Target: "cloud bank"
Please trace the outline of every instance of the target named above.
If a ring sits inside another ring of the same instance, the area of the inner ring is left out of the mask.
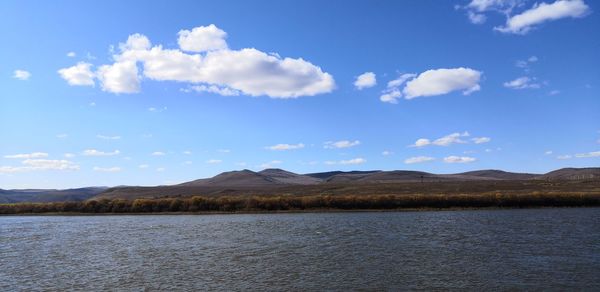
[[[71,85],[93,86],[97,79],[103,91],[120,94],[140,93],[142,80],[171,81],[193,84],[196,91],[227,95],[235,95],[239,93],[252,96],[268,96],[274,98],[295,98],[303,96],[311,96],[330,92],[336,87],[333,77],[317,66],[301,58],[283,58],[274,53],[266,53],[254,48],[244,48],[236,51],[228,48],[226,41],[227,34],[213,24],[194,28],[190,30],[181,30],[178,34],[178,49],[167,49],[160,45],[153,45],[146,36],[138,33],[130,35],[125,43],[119,44],[117,53],[112,56],[113,63],[99,66],[95,73],[91,69],[92,65],[88,63],[78,63],[77,65],[59,70],[59,75]]]

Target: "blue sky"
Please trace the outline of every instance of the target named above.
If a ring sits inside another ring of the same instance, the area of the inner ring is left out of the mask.
[[[509,0],[476,0],[472,1],[158,1],[102,1],[1,1],[0,6],[0,32],[3,44],[0,57],[0,188],[62,188],[96,185],[152,185],[178,183],[236,169],[277,167],[301,173],[335,170],[404,169],[449,173],[488,168],[527,172],[544,172],[563,167],[600,166],[600,49],[598,3],[579,0],[548,0],[544,2]]]

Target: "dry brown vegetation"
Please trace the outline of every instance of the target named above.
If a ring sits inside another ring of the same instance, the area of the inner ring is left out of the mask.
[[[279,211],[328,210],[383,210],[429,208],[441,209],[450,208],[495,208],[553,207],[600,206],[600,192],[588,193],[546,193],[534,192],[529,194],[522,195],[497,193],[489,193],[477,195],[467,194],[434,195],[424,194],[402,195],[321,195],[299,196],[290,195],[276,196],[228,196],[210,197],[202,196],[129,200],[119,199],[104,199],[81,202],[33,203],[0,204],[0,214],[67,213],[90,213],[94,214],[105,213],[149,213],[172,212],[246,212]]]

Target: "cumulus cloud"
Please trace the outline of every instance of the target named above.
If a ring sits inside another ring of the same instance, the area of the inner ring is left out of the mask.
[[[425,138],[421,138],[417,140],[414,144],[408,146],[410,147],[422,147],[430,145],[444,146],[448,146],[454,144],[463,144],[468,142],[460,138],[468,137],[471,135],[466,131],[462,133],[456,132],[452,133],[437,139],[432,142],[431,140]],[[490,139],[486,137],[482,137],[482,138]],[[474,139],[479,139],[478,137]]]
[[[79,165],[67,160],[59,160],[37,159],[27,159],[23,161],[21,166],[0,166],[0,173],[10,173],[23,172],[34,171],[57,170],[79,170]]]
[[[217,94],[223,96],[236,96],[240,95],[240,91],[226,87],[221,87],[214,85],[197,85],[195,86],[191,86],[190,89],[195,91],[198,92],[205,92]]]
[[[526,76],[523,76],[511,81],[503,83],[503,86],[507,88],[514,89],[537,89],[541,87],[540,83],[535,83],[535,78],[530,78]]]
[[[526,34],[537,25],[550,21],[565,18],[580,18],[586,16],[589,11],[589,7],[585,4],[583,0],[559,0],[550,4],[542,2],[543,3],[537,3],[531,8],[521,13],[508,18],[505,25],[500,27],[495,27],[495,30],[505,33],[520,34]]]
[[[69,51],[66,55],[66,56],[71,58],[76,57],[76,53],[72,51],[70,53]]]
[[[95,75],[91,68],[93,64],[83,62],[79,62],[79,63],[71,67],[65,68],[58,70],[59,75],[65,80],[66,80],[69,85],[74,86],[95,86],[95,80],[94,82]]]
[[[99,172],[120,172],[122,169],[119,167],[106,167],[108,168],[103,167],[99,167],[95,166],[97,167],[93,167],[93,170]]]
[[[203,52],[207,51],[227,49],[227,44],[225,40],[227,33],[217,27],[213,24],[204,27],[203,26],[194,28],[191,30],[182,30],[177,34],[179,35],[178,42],[179,45],[182,50],[192,52]]]
[[[48,153],[40,152],[35,152],[31,153],[21,154],[5,155],[4,158],[13,159],[26,159],[43,158],[48,157]]]
[[[95,75],[104,91],[116,93],[135,93],[140,91],[142,79],[148,79],[158,81],[172,81],[190,83],[198,87],[192,88],[197,91],[205,91],[225,95],[234,95],[238,93],[253,96],[265,95],[274,98],[294,98],[331,92],[335,86],[334,78],[320,68],[301,58],[283,58],[276,54],[270,54],[251,48],[236,50],[229,49],[224,39],[227,33],[212,25],[180,31],[178,42],[181,49],[165,49],[160,45],[153,46],[146,36],[139,34],[130,35],[127,41],[119,45],[119,51],[113,57],[114,63],[100,66]]]
[[[271,146],[264,147],[267,148],[265,149],[279,151],[290,150],[301,149],[305,147],[305,145],[301,143],[297,144],[278,144]]]
[[[120,154],[120,152],[119,150],[115,150],[111,152],[107,152],[101,151],[94,149],[88,149],[83,151],[82,155],[87,156],[114,156]]]
[[[411,164],[427,162],[435,160],[435,158],[426,156],[419,156],[415,157],[411,157],[404,160],[404,163],[407,164]]]
[[[449,163],[470,163],[476,161],[476,158],[464,156],[461,157],[457,156],[449,156],[444,158],[444,162]]]
[[[138,73],[136,62],[132,61],[125,61],[121,62],[117,62],[111,65],[104,65],[100,66],[96,74],[101,83],[102,90],[113,93],[136,93],[140,91],[140,87],[141,77]]]
[[[25,70],[24,70],[19,69],[14,71],[13,78],[24,81],[29,79],[31,77],[31,73]]]
[[[487,143],[491,141],[491,138],[487,137],[475,137],[471,139],[475,144],[480,144]]]
[[[361,90],[365,88],[369,88],[374,86],[377,84],[376,79],[376,74],[372,72],[365,72],[357,77],[354,83],[354,86],[359,90]]]
[[[420,74],[415,78],[407,82],[403,92],[406,99],[410,99],[423,96],[430,96],[446,94],[453,91],[462,90],[464,95],[480,90],[479,82],[482,74],[482,72],[468,68],[459,67],[461,68],[428,70]]]
[[[361,141],[357,140],[353,141],[346,140],[342,140],[340,141],[329,141],[325,142],[324,148],[327,149],[335,149],[348,148],[359,145]]]
[[[382,93],[379,99],[383,102],[396,103],[399,98],[403,97],[408,100],[418,97],[441,95],[460,90],[465,96],[481,89],[479,83],[483,72],[468,68],[460,67],[461,68],[439,69],[428,70],[419,74],[409,73],[402,75],[398,78],[389,82],[387,88]],[[404,83],[405,85],[402,89],[400,88]]]

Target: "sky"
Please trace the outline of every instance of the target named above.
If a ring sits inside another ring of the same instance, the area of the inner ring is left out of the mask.
[[[17,1],[0,1],[0,166],[0,188],[69,188],[87,186],[147,185],[174,184],[239,169],[281,168],[299,173],[339,170],[416,170],[437,173],[454,173],[482,169],[542,173],[563,167],[600,167],[600,3],[588,0],[320,1]]]

